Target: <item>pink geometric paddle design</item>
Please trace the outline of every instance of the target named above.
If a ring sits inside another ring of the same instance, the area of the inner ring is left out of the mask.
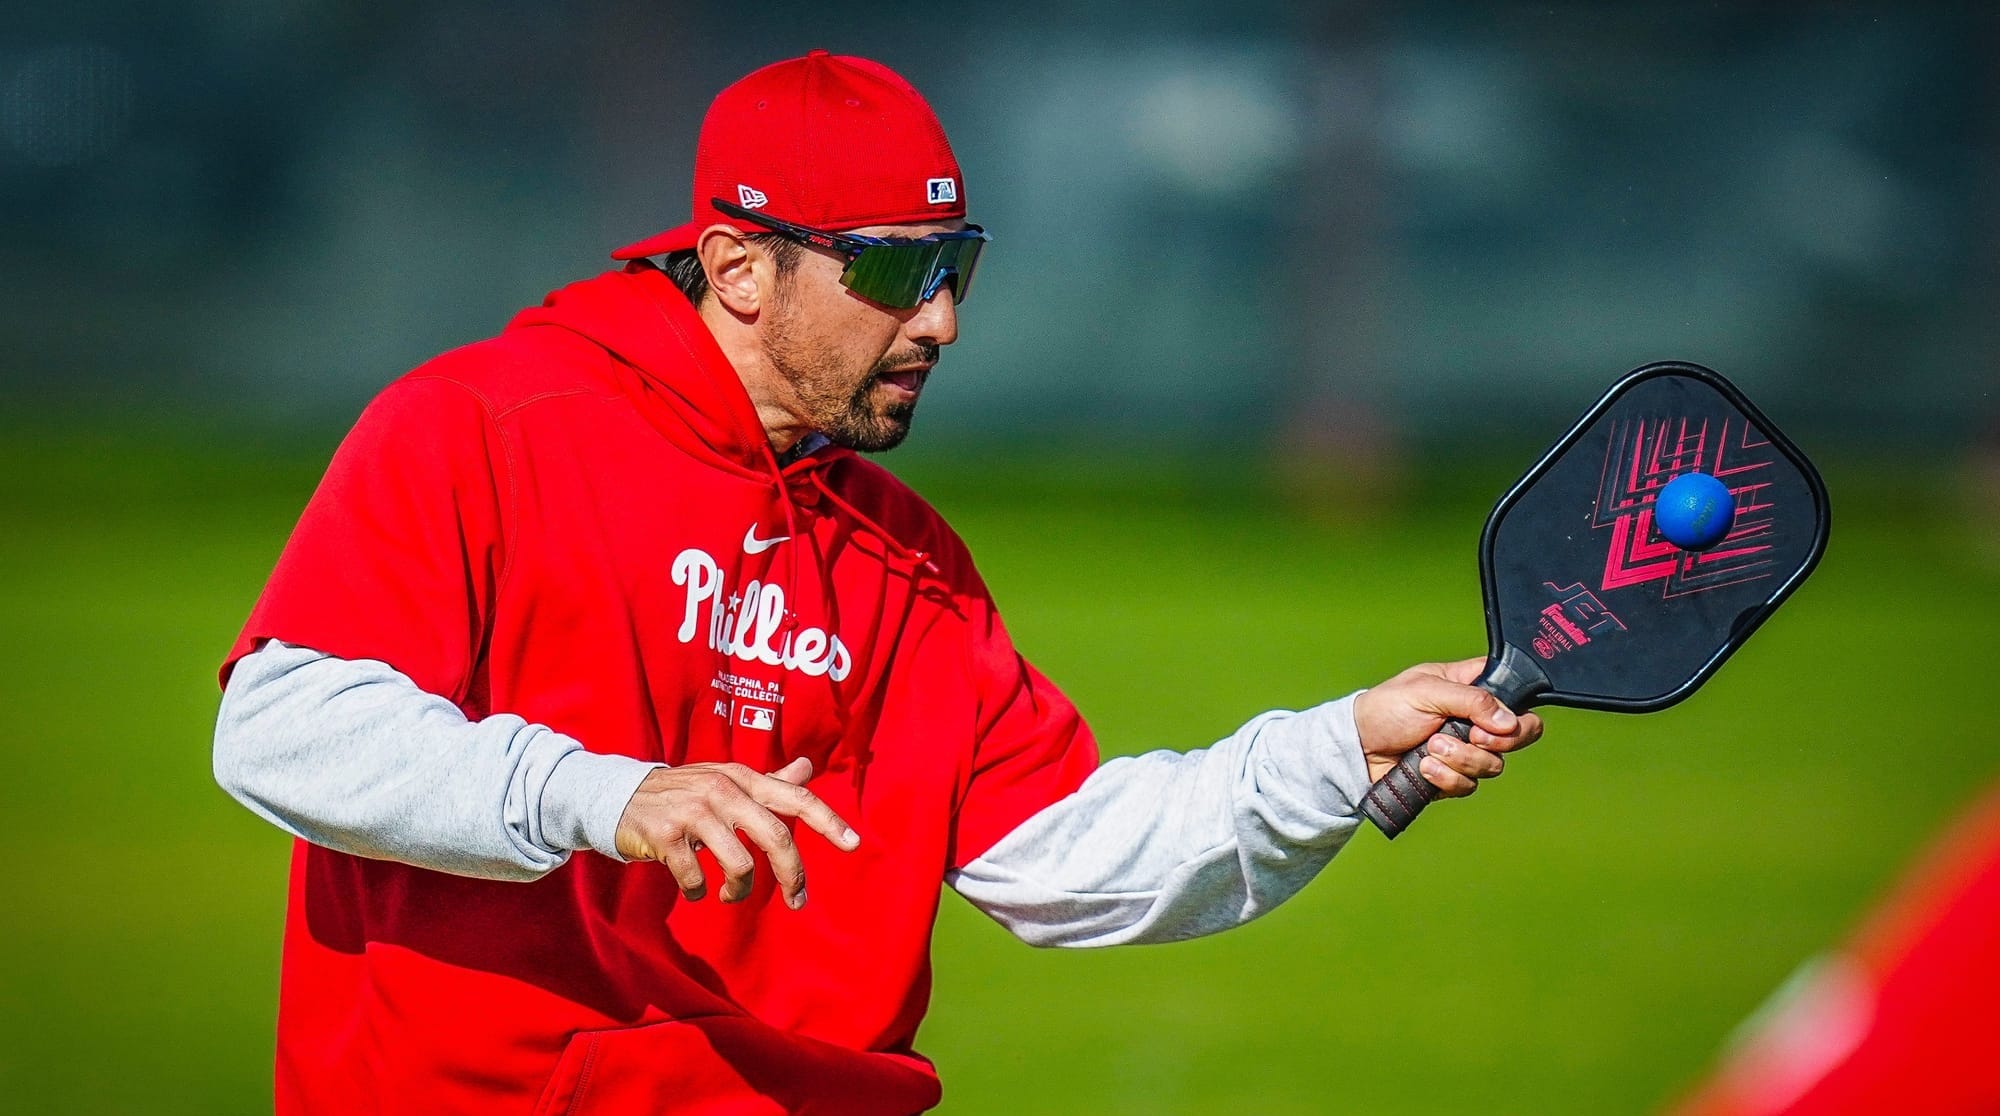
[[[1706,419],[1671,418],[1618,420],[1612,430],[1591,523],[1592,530],[1609,529],[1610,537],[1601,588],[1608,591],[1660,580],[1664,599],[1773,576],[1778,527],[1767,471],[1781,458],[1769,440],[1738,415],[1712,423]],[[1716,547],[1699,553],[1682,550],[1658,534],[1651,511],[1659,490],[1675,477],[1693,471],[1705,471],[1727,484],[1737,505],[1731,530]]]

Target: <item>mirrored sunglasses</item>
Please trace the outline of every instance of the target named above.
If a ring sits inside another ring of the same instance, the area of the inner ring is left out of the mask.
[[[859,296],[890,307],[908,309],[924,304],[949,282],[954,303],[964,302],[982,249],[990,236],[979,226],[913,238],[885,238],[833,232],[795,224],[715,198],[710,201],[720,211],[797,242],[838,252],[847,258],[840,282]]]

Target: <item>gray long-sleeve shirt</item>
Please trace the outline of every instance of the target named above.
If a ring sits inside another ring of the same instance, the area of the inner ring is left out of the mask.
[[[619,859],[614,834],[625,805],[654,763],[590,752],[572,738],[504,713],[471,722],[455,707],[380,661],[347,660],[274,640],[237,662],[218,716],[213,765],[219,783],[246,806],[293,835],[334,849],[460,874],[511,880],[534,880],[582,849]],[[1028,943],[1051,946],[1089,946],[1184,939],[1247,922],[1295,894],[1335,855],[1358,825],[1357,805],[1369,786],[1349,697],[1304,711],[1265,713],[1211,747],[1185,753],[1163,751],[1108,761],[1073,794],[1039,812],[946,881],[964,897]]]

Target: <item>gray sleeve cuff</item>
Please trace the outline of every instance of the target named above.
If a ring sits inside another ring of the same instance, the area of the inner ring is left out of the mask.
[[[1314,759],[1327,785],[1319,804],[1331,813],[1358,818],[1361,803],[1371,786],[1366,756],[1360,745],[1358,727],[1355,720],[1354,702],[1363,691],[1357,691],[1335,701],[1326,703],[1311,712],[1320,717],[1319,733],[1313,738],[1309,753]]]
[[[567,850],[590,849],[615,860],[624,861],[616,847],[616,830],[626,805],[649,772],[662,765],[619,755],[594,753],[580,748],[567,752],[552,770],[543,789],[540,808],[542,834],[548,845]]]
[[[578,741],[512,714],[496,713],[474,722],[445,697],[424,692],[410,679],[379,660],[345,660],[273,639],[237,662],[218,712],[213,763],[218,783],[247,807],[298,837],[341,851],[480,878],[526,881],[541,877],[585,847],[615,857],[616,827],[626,803],[652,764],[622,756],[590,754]]]

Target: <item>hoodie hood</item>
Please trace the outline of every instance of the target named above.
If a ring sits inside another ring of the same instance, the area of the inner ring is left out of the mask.
[[[622,270],[610,271],[551,292],[541,306],[524,310],[509,323],[508,330],[553,325],[583,336],[616,357],[617,373],[650,424],[681,448],[726,470],[774,481],[779,467],[744,385],[694,307],[664,273],[648,263],[637,262]]]

